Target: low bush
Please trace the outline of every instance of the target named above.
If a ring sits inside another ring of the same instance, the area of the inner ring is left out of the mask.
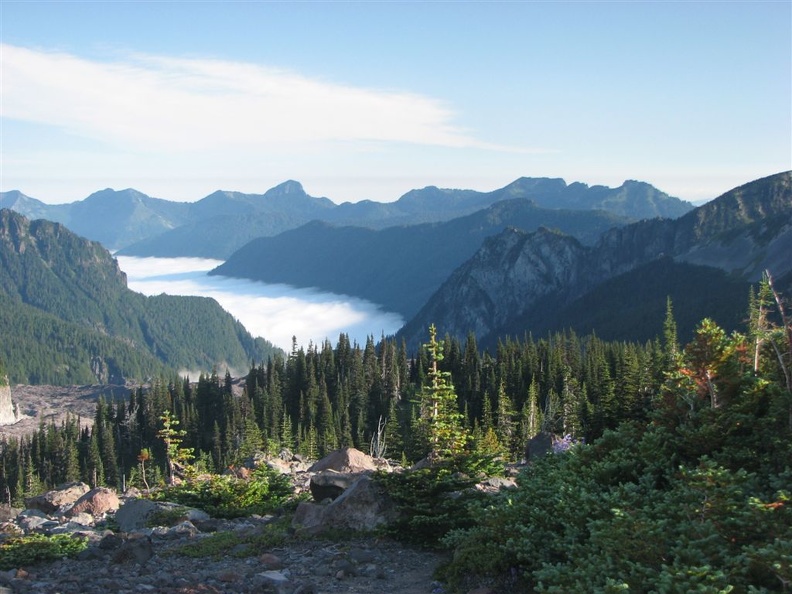
[[[169,554],[185,556],[192,558],[204,558],[208,557],[219,558],[226,556],[239,557],[247,557],[257,555],[268,551],[274,547],[281,546],[290,538],[289,531],[290,522],[288,517],[282,517],[266,525],[259,530],[251,531],[227,531],[215,533],[190,542],[172,550]]]
[[[491,460],[467,455],[463,455],[439,461],[429,467],[397,473],[376,473],[374,479],[384,487],[388,494],[396,503],[399,511],[398,519],[385,527],[385,533],[395,539],[417,545],[435,548],[439,547],[444,536],[453,530],[473,527],[475,520],[472,510],[485,501],[488,496],[472,487],[486,474],[483,470],[493,470]],[[504,470],[500,464],[499,473]]]
[[[51,536],[35,534],[19,537],[13,537],[0,543],[0,570],[7,570],[24,567],[39,562],[53,560],[65,557],[72,557],[76,555],[87,547],[87,543],[85,539],[64,534]]]
[[[201,509],[214,518],[232,518],[271,513],[286,503],[293,496],[293,488],[288,478],[265,466],[256,469],[248,480],[230,476],[212,475],[208,478],[195,478],[183,483],[165,488],[152,494],[152,499],[173,502],[186,506]]]

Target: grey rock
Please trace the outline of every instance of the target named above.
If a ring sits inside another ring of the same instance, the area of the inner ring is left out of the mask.
[[[381,465],[376,462],[374,458],[354,448],[343,448],[334,451],[312,465],[309,469],[310,472],[319,472],[327,470],[332,470],[339,473],[360,473],[366,471],[376,471]]]
[[[264,586],[272,589],[277,594],[292,594],[295,588],[295,586],[288,577],[282,571],[274,570],[270,570],[257,574]]]
[[[334,500],[338,497],[358,479],[359,474],[339,472],[332,470],[324,470],[312,476],[310,482],[310,489],[313,499],[319,503],[327,499]]]
[[[395,519],[398,513],[395,504],[379,486],[367,475],[360,475],[354,483],[337,498],[328,505],[320,505],[303,502],[299,505],[292,522],[292,526],[298,534],[309,535],[316,535],[328,530],[338,530],[354,532],[369,532]]]
[[[122,544],[113,556],[114,563],[127,563],[131,562],[143,564],[154,556],[151,538],[144,535],[133,534],[126,540]]]
[[[152,501],[145,499],[130,499],[121,505],[115,515],[115,521],[122,532],[132,532],[146,527],[147,518],[157,509],[157,505]]]
[[[73,482],[58,486],[58,488],[37,496],[25,499],[25,504],[27,508],[37,509],[47,514],[53,514],[61,508],[65,508],[74,504],[79,498],[91,489],[87,484],[80,482]]]
[[[12,520],[18,516],[22,511],[21,509],[12,507],[5,505],[0,505],[0,522]]]

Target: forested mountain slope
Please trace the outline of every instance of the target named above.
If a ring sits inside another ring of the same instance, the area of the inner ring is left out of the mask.
[[[446,221],[473,213],[505,199],[528,198],[547,208],[585,210],[603,210],[634,220],[659,216],[676,217],[693,208],[691,204],[669,196],[646,183],[627,181],[617,189],[576,183],[568,185],[561,179],[521,178],[503,188],[490,192],[430,187],[410,191],[394,202],[384,203],[365,201],[337,205],[328,199],[309,196],[298,182],[289,180],[261,194],[217,191],[194,203],[175,202],[150,197],[134,189],[118,190],[106,189],[95,193],[84,200],[68,204],[48,205],[15,191],[0,193],[0,207],[10,208],[32,219],[43,218],[62,223],[78,234],[102,243],[109,249],[137,256],[193,256],[223,259],[254,238],[275,235],[316,220],[347,226],[360,226],[377,229],[393,226]]]
[[[120,382],[127,378],[141,379],[166,368],[174,370],[204,370],[224,365],[245,369],[251,361],[264,359],[273,349],[264,339],[255,339],[213,300],[207,298],[160,296],[146,297],[127,288],[125,275],[108,251],[98,243],[79,237],[60,224],[42,220],[31,221],[6,208],[0,212],[0,299],[3,321],[0,325],[0,353],[13,383],[47,382],[58,383]]]
[[[638,307],[632,318],[639,321],[642,311],[657,323],[658,304],[664,304],[666,296],[675,292],[692,323],[709,313],[709,304],[739,293],[751,282],[759,280],[764,269],[780,279],[792,270],[792,172],[785,172],[743,185],[675,220],[659,219],[642,221],[607,231],[594,246],[583,246],[573,238],[542,230],[532,233],[513,229],[487,241],[473,257],[459,267],[399,334],[412,345],[418,344],[428,323],[435,323],[440,331],[460,338],[473,330],[483,344],[495,342],[499,336],[576,326],[585,331],[596,330],[615,338],[635,339],[656,334],[656,327],[624,328],[625,335],[613,335],[613,320],[623,321],[622,310],[631,299]],[[724,324],[732,327],[744,301],[719,305]],[[612,278],[614,293],[590,293]],[[662,265],[649,266],[665,258],[672,260]],[[676,288],[683,278],[690,288]]]
[[[511,224],[532,230],[541,225],[550,225],[574,236],[588,244],[594,243],[602,233],[613,227],[625,224],[628,220],[604,211],[563,210],[541,208],[527,199],[512,199],[499,202],[486,209],[447,222],[395,227],[376,230],[359,227],[337,227],[321,222],[314,222],[276,237],[262,237],[244,246],[210,274],[246,278],[271,283],[282,283],[303,287],[314,287],[333,292],[364,298],[407,317],[414,315],[453,270],[473,254],[484,239]]]

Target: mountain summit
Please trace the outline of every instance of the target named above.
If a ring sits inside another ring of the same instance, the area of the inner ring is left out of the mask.
[[[64,224],[73,231],[124,255],[169,257],[177,256],[225,259],[254,238],[274,236],[316,220],[346,226],[356,226],[378,229],[395,226],[446,221],[487,208],[500,201],[517,198],[528,199],[547,209],[602,210],[633,220],[657,217],[677,217],[694,207],[641,182],[627,182],[615,189],[578,183],[568,185],[561,179],[521,178],[503,188],[490,192],[439,188],[432,186],[408,192],[393,203],[363,202],[336,204],[328,199],[309,196],[298,181],[288,180],[260,194],[219,190],[194,203],[174,202],[151,197],[132,189],[120,190],[104,189],[79,202],[51,206],[15,193],[0,194],[0,206],[11,208],[31,219],[43,218]]]

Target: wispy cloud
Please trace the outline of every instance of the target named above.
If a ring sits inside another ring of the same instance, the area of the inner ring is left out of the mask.
[[[136,54],[109,61],[91,60],[66,53],[43,51],[4,44],[0,46],[0,68],[2,72],[2,117],[56,126],[72,134],[138,150],[169,151],[195,151],[224,148],[267,147],[330,142],[400,142],[460,148],[496,148],[473,137],[453,122],[457,114],[443,101],[406,92],[363,88],[304,77],[298,74],[254,64],[210,59],[189,59]]]
[[[382,334],[389,335],[395,333],[404,323],[399,315],[382,311],[375,304],[352,297],[295,288],[284,285],[270,285],[246,280],[206,275],[206,272],[219,265],[222,261],[194,258],[139,258],[118,256],[119,266],[127,273],[129,288],[147,295],[169,294],[174,295],[196,295],[214,298],[255,336],[261,336],[287,351],[291,350],[292,336],[304,347],[310,342],[318,345],[328,338],[334,345],[341,333],[347,334],[353,342],[364,344],[369,335],[378,340]]]

